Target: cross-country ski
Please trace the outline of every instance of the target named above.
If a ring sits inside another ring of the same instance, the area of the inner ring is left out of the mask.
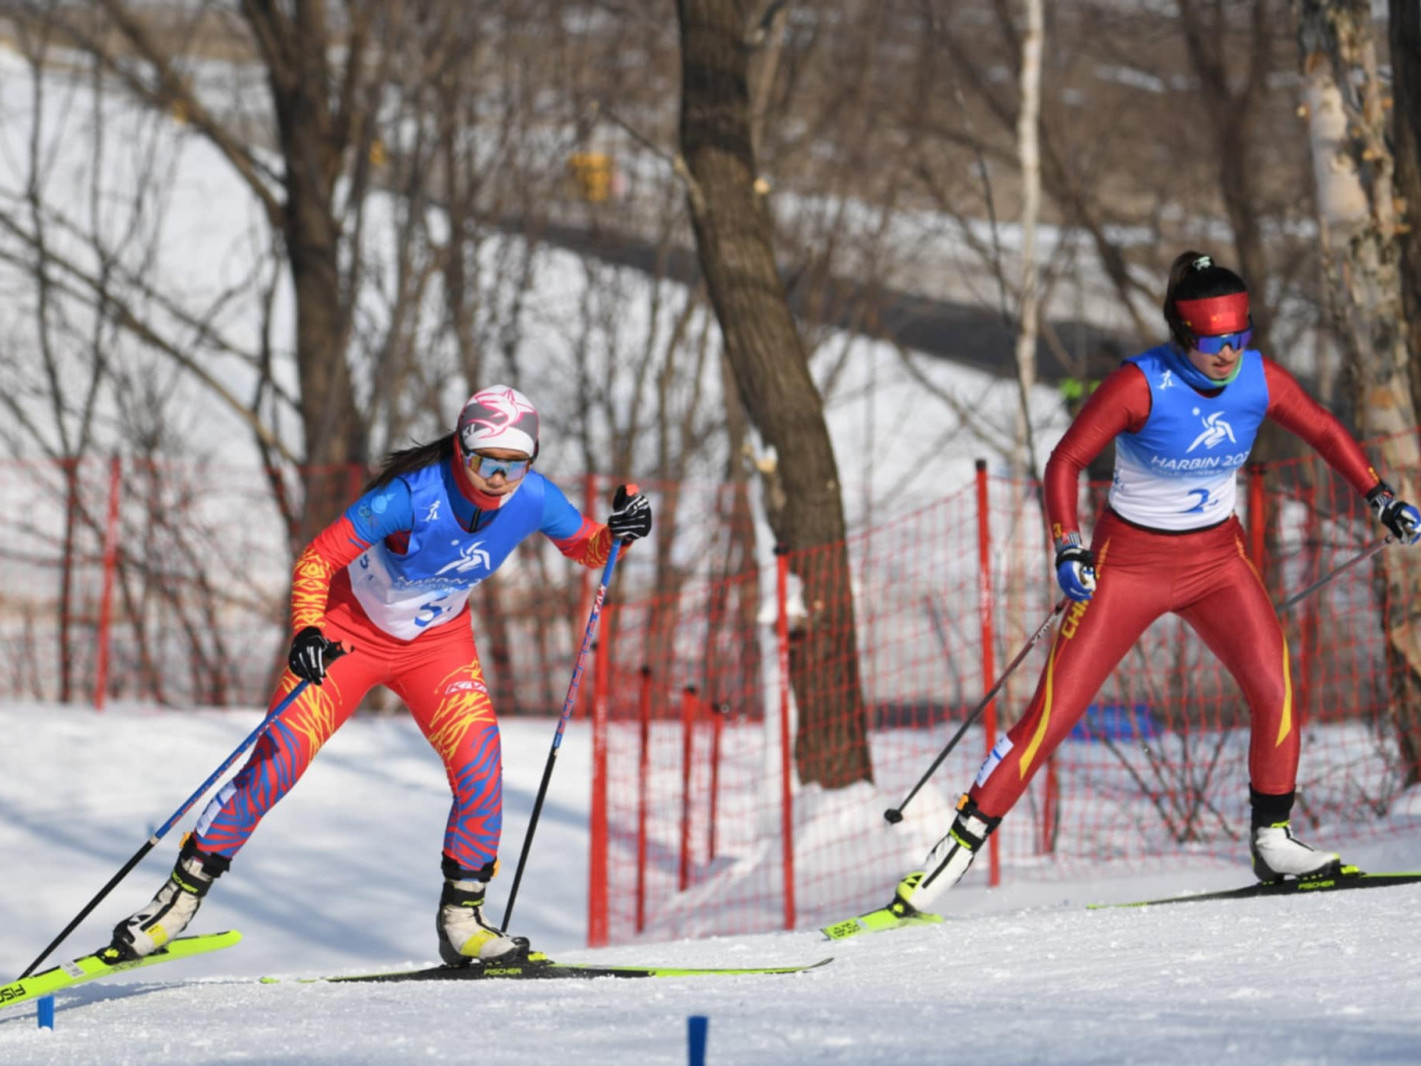
[[[831,956],[801,965],[734,967],[700,967],[646,966],[619,964],[560,963],[536,953],[529,958],[512,962],[486,964],[474,963],[463,966],[444,965],[422,969],[298,979],[304,983],[319,981],[334,983],[368,982],[528,980],[585,980],[603,978],[635,979],[797,974],[819,969],[833,961]],[[264,983],[280,983],[283,978],[262,978]]]
[[[908,916],[890,906],[877,909],[821,927],[821,931],[828,940],[840,940],[869,933],[875,933],[917,926],[941,924],[943,919],[940,915],[919,911]]]
[[[233,946],[242,939],[239,932],[232,930],[216,933],[180,937],[153,954],[141,958],[115,962],[107,960],[103,951],[81,956],[0,987],[0,1009],[32,1001],[44,996],[54,994],[87,982],[169,962],[192,958]]]
[[[1217,900],[1294,895],[1309,895],[1328,892],[1379,888],[1421,884],[1421,872],[1389,872],[1365,873],[1354,867],[1344,867],[1340,872],[1317,877],[1290,879],[1274,882],[1259,882],[1232,889],[1196,893],[1123,903],[1089,904],[1091,909],[1142,907]]]

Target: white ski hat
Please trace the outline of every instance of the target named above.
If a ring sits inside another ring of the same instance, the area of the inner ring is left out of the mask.
[[[504,449],[520,451],[531,457],[537,455],[539,420],[537,410],[523,394],[509,386],[497,385],[476,392],[467,401],[458,420],[456,435],[465,456],[483,449]]]

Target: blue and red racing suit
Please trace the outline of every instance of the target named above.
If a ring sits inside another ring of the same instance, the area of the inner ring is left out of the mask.
[[[1233,513],[1237,472],[1245,463],[1262,420],[1269,417],[1309,444],[1361,494],[1380,480],[1344,426],[1308,396],[1289,373],[1254,349],[1245,351],[1239,375],[1225,388],[1200,392],[1180,378],[1178,352],[1165,344],[1126,361],[1091,396],[1050,456],[1044,479],[1048,517],[1057,540],[1078,530],[1078,475],[1113,438],[1116,442],[1116,466],[1107,509],[1092,532],[1097,584],[1092,600],[1069,604],[1055,635],[1039,685],[1022,718],[999,740],[969,792],[985,815],[1005,816],[1084,712],[1089,701],[1148,626],[1167,611],[1182,616],[1240,684],[1250,711],[1249,773],[1255,791],[1277,796],[1294,790],[1300,750],[1297,710],[1293,705],[1288,650],[1279,621],[1261,579],[1247,557],[1242,526]]]
[[[311,685],[265,730],[246,765],[206,808],[195,828],[196,845],[202,852],[232,857],[246,842],[263,816],[294,786],[317,753],[375,684],[385,684],[401,698],[444,764],[453,796],[442,853],[466,870],[479,871],[496,860],[501,830],[501,753],[499,731],[474,642],[468,599],[471,589],[496,570],[519,542],[539,531],[569,557],[590,568],[605,564],[612,539],[606,527],[583,517],[556,486],[532,470],[500,506],[482,509],[448,458],[365,493],[307,546],[293,569],[292,632],[314,625],[330,640],[358,650],[331,663],[322,686]],[[299,680],[287,669],[269,706],[275,706]]]

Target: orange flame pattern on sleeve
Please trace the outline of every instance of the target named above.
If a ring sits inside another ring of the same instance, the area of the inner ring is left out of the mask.
[[[610,554],[612,535],[608,527],[594,522],[590,519],[584,518],[582,527],[575,536],[564,540],[552,541],[563,555],[586,567],[595,568],[604,566]]]
[[[325,616],[331,582],[337,568],[312,545],[308,545],[297,560],[293,571],[291,601],[292,632],[298,632],[308,626],[320,626]]]

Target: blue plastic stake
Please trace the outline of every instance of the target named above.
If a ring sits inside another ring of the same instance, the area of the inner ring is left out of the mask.
[[[38,1015],[38,1024],[40,1028],[53,1030],[55,1013],[53,996],[44,996],[37,1001]]]
[[[689,1066],[704,1066],[708,1028],[708,1018],[704,1016],[694,1016],[688,1016]]]

